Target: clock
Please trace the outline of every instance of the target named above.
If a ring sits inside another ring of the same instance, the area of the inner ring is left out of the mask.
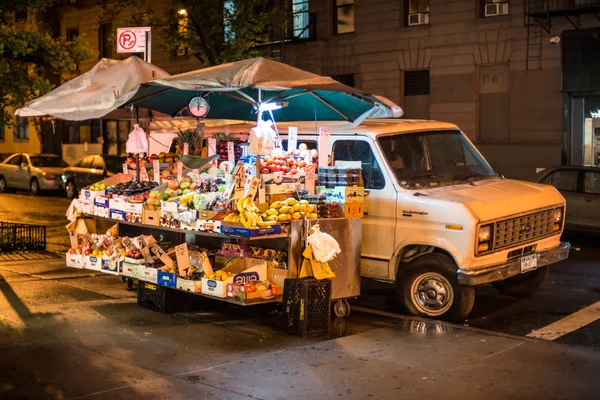
[[[209,111],[209,103],[205,98],[198,96],[191,98],[188,104],[187,108],[189,114],[194,117],[198,118],[203,117],[207,115]]]

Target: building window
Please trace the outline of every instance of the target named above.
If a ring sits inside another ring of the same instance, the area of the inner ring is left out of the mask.
[[[341,74],[339,75],[333,75],[331,78],[345,85],[352,87],[355,85],[354,74]]]
[[[70,28],[67,28],[66,33],[66,37],[67,41],[72,41],[76,39],[79,35],[79,31],[78,27],[74,27]]]
[[[108,22],[109,23],[104,23],[100,25],[98,33],[99,43],[99,59],[106,58],[112,58],[112,43],[111,39],[112,29],[112,23]]]
[[[405,20],[404,22],[405,26],[410,26],[425,25],[429,24],[429,0],[405,0]]]
[[[481,17],[493,17],[505,15],[509,15],[510,11],[510,0],[481,0],[480,7],[481,13]]]
[[[353,33],[355,29],[355,17],[354,0],[334,0],[334,34],[340,34]]]
[[[310,31],[308,28],[310,22],[309,7],[309,0],[292,0],[292,18],[293,38],[300,39],[309,39],[309,35]]]
[[[24,22],[28,20],[28,11],[26,10],[22,10],[20,11],[16,11],[15,14],[15,21],[18,22]]]
[[[27,117],[17,117],[17,124],[13,130],[13,139],[16,141],[25,141],[29,140],[29,122]]]
[[[430,71],[427,69],[423,70],[412,70],[404,71],[404,117],[408,119],[429,119],[430,93]]]

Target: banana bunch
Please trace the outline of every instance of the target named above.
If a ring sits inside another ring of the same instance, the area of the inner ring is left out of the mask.
[[[229,215],[223,220],[227,222],[241,222],[245,228],[255,229],[259,227],[263,228],[271,226],[276,224],[276,221],[264,221],[259,213],[259,209],[254,203],[251,197],[248,196],[241,199],[237,202],[237,208],[238,214],[233,213]]]

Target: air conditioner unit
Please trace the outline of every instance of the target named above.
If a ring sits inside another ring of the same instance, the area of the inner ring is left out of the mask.
[[[420,25],[424,25],[429,24],[429,13],[412,13],[414,14],[409,14],[408,21],[408,25],[411,26]]]
[[[485,14],[484,12],[485,17],[504,15],[508,15],[509,13],[509,3],[505,2],[507,3],[486,4],[485,7]]]

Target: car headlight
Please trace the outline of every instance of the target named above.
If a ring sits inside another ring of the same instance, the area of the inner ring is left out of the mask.
[[[488,251],[492,249],[492,241],[491,243],[492,235],[492,225],[486,225],[479,228],[478,234],[477,253],[480,253]]]
[[[558,208],[554,210],[554,216],[553,214],[554,223],[560,223],[562,220],[563,215],[563,211],[562,208]]]

